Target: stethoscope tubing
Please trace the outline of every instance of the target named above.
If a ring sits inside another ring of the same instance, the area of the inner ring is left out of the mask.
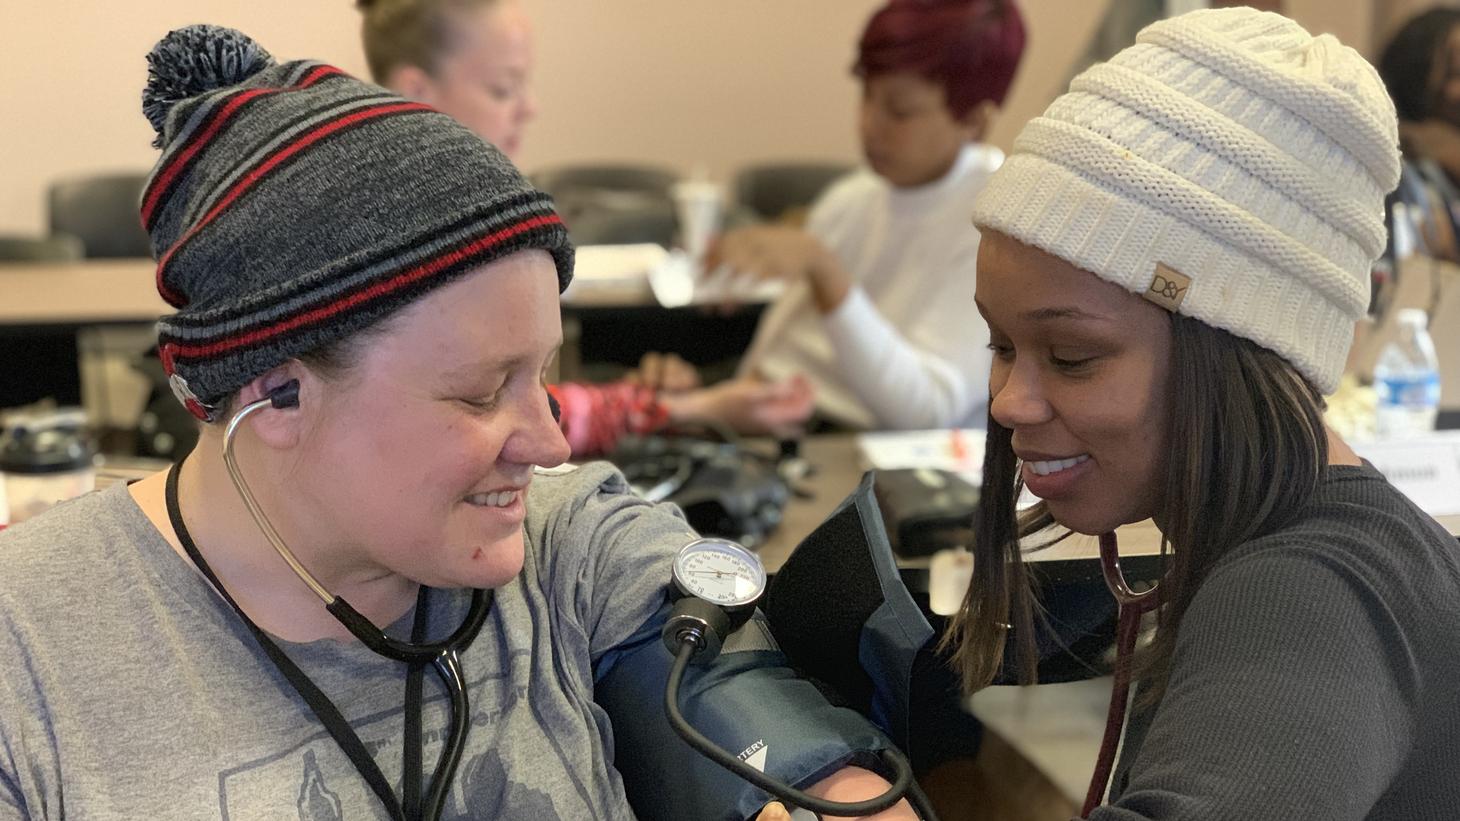
[[[1114,532],[1107,532],[1098,537],[1101,568],[1106,585],[1118,605],[1117,650],[1111,697],[1102,742],[1080,817],[1085,819],[1102,801],[1107,791],[1126,716],[1132,672],[1131,667],[1142,615],[1158,606],[1158,584],[1143,592],[1136,593],[1127,582],[1119,564],[1118,542]]]
[[[424,821],[436,821],[441,817],[449,787],[461,762],[469,729],[469,702],[459,657],[456,649],[450,649],[440,654],[432,664],[450,699],[450,713],[451,729],[432,777],[430,790],[422,807],[420,817]]]
[[[469,701],[458,652],[474,640],[489,613],[493,598],[490,590],[474,589],[469,611],[457,629],[445,639],[433,642],[402,641],[389,636],[351,606],[344,598],[333,595],[302,563],[284,541],[258,502],[240,468],[236,453],[236,439],[242,423],[255,413],[266,408],[281,409],[298,405],[298,382],[292,381],[265,398],[252,402],[235,413],[226,426],[223,451],[225,466],[234,485],[251,517],[279,556],[324,604],[327,610],[370,650],[386,658],[414,665],[430,663],[448,696],[451,727],[434,771],[428,795],[417,813],[403,808],[408,818],[435,821],[440,818],[451,782],[461,762],[469,729]]]
[[[474,590],[470,610],[460,626],[449,636],[439,641],[419,643],[403,641],[390,637],[357,611],[343,598],[330,593],[298,559],[279,534],[258,502],[240,468],[236,453],[236,438],[241,425],[249,416],[263,409],[289,407],[297,403],[297,383],[291,382],[268,397],[248,404],[234,415],[226,427],[223,451],[225,466],[234,485],[251,517],[274,549],[301,581],[305,583],[325,605],[327,610],[367,647],[378,654],[399,661],[413,663],[432,663],[445,652],[465,646],[476,634],[484,622],[491,605],[492,592],[480,589]]]
[[[1155,585],[1145,591],[1138,593],[1134,591],[1128,583],[1120,566],[1117,537],[1113,532],[1106,532],[1099,537],[1099,551],[1102,574],[1107,587],[1119,605],[1139,607],[1144,611],[1154,606],[1157,589]]]
[[[840,802],[814,797],[744,763],[694,728],[684,716],[680,707],[680,686],[685,673],[698,648],[696,642],[684,641],[676,652],[666,683],[663,706],[671,727],[694,750],[718,765],[769,794],[796,807],[808,809],[820,816],[862,817],[880,812],[906,798],[921,818],[936,821],[937,816],[930,803],[915,783],[910,762],[894,749],[884,750],[881,758],[892,770],[892,783],[884,793],[874,798],[856,802]]]

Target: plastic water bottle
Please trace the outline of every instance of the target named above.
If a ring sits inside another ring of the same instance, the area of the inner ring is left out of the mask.
[[[1435,429],[1441,391],[1435,346],[1427,331],[1428,316],[1421,309],[1403,309],[1398,312],[1398,336],[1381,353],[1374,370],[1374,386],[1377,394],[1376,433],[1381,438],[1398,438],[1426,434]]]

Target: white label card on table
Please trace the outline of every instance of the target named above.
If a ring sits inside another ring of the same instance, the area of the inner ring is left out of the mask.
[[[857,442],[862,460],[869,467],[886,470],[923,468],[944,470],[958,474],[973,485],[980,485],[986,431],[974,429],[940,429],[866,433],[858,435]]]
[[[1432,516],[1460,515],[1460,431],[1444,431],[1429,435],[1397,440],[1386,440],[1354,444],[1354,449],[1359,455],[1373,464],[1397,488],[1419,507]]]

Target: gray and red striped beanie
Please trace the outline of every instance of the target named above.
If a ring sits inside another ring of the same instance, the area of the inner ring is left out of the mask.
[[[548,196],[532,188],[504,155],[449,117],[313,60],[279,64],[251,39],[231,29],[194,25],[168,34],[148,55],[149,76],[142,107],[157,132],[161,155],[144,191],[140,217],[152,240],[159,292],[177,311],[158,322],[160,355],[179,399],[199,418],[213,420],[227,399],[249,382],[283,362],[348,337],[470,270],[523,249],[542,249],[553,255],[561,291],[572,276],[573,248]]]

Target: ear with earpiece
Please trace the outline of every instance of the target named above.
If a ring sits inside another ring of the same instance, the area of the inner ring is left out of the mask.
[[[297,378],[289,381],[271,390],[268,395],[273,409],[299,408],[299,398],[300,384]]]
[[[268,401],[274,411],[294,411],[300,409],[304,380],[296,365],[287,364],[258,377],[240,390],[238,398],[239,408],[262,401]],[[263,443],[275,447],[291,447],[299,441],[305,423],[302,414],[290,412],[283,413],[262,412],[252,414],[246,424]]]

